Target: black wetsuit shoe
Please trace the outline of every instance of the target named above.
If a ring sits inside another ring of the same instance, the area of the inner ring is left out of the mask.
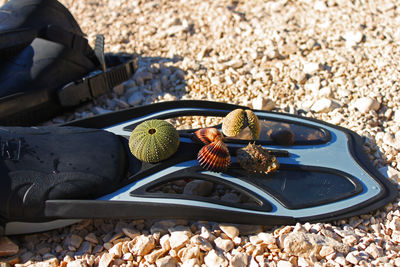
[[[47,27],[52,26],[73,34],[77,36],[83,37],[84,34],[76,21],[69,11],[60,3],[56,0],[10,0],[0,8],[0,57],[9,57],[10,55],[14,55],[31,43],[36,37],[46,38],[47,34]]]
[[[115,86],[129,79],[137,68],[132,56],[104,56],[104,37],[99,34],[94,48],[92,49],[77,23],[69,11],[56,0],[11,0],[0,8],[0,125],[26,126],[33,125],[50,119],[59,114],[67,108],[76,106],[108,92]]]
[[[121,138],[111,133],[102,130],[73,127],[0,127],[0,170],[2,177],[0,181],[0,228],[2,219],[20,220],[26,218],[34,219],[45,215],[45,200],[52,199],[91,199],[100,197],[111,192],[120,186],[121,180],[125,178],[128,167],[127,152]]]
[[[82,77],[95,70],[97,67],[95,63],[80,51],[70,48],[58,43],[39,38],[36,38],[30,45],[25,48],[16,56],[4,62],[0,66],[0,125],[32,125],[50,119],[62,111],[57,99],[57,89],[72,81],[77,80]]]

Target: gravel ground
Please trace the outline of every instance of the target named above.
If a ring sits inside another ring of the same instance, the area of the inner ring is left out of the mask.
[[[254,108],[298,114],[319,119],[348,128],[365,137],[365,148],[374,164],[382,173],[396,183],[400,178],[400,84],[400,23],[399,8],[395,1],[342,0],[220,1],[197,1],[193,0],[165,1],[115,0],[111,1],[89,0],[61,0],[73,14],[92,43],[96,34],[103,33],[106,39],[106,51],[133,53],[139,57],[139,69],[131,80],[115,88],[113,92],[77,109],[75,113],[59,117],[48,123],[56,123],[134,106],[169,100],[184,99],[206,99],[246,105]],[[143,221],[87,220],[73,226],[41,234],[10,237],[19,247],[18,254],[2,261],[21,265],[54,266],[110,266],[115,265],[138,266],[389,266],[400,266],[400,217],[399,198],[375,213],[336,222],[273,227],[234,225],[178,220]],[[206,123],[197,117],[180,122],[183,127],[192,124],[195,128]]]

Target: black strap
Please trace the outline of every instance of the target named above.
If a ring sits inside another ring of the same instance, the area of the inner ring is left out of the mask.
[[[125,63],[110,68],[105,72],[94,72],[80,80],[72,82],[66,85],[58,91],[58,95],[60,103],[63,107],[74,106],[109,92],[114,87],[131,78],[137,68],[137,59],[131,59]]]
[[[88,40],[84,37],[71,32],[65,30],[57,26],[53,25],[49,25],[39,33],[39,37],[51,41],[58,43],[70,48],[81,52],[86,55],[92,53],[93,53],[91,48],[88,43]]]

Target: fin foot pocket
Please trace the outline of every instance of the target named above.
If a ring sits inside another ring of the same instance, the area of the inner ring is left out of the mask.
[[[19,158],[1,157],[0,162],[0,169],[2,173],[2,179],[0,179],[0,216],[9,219],[20,219],[24,221],[41,218],[43,214],[44,202],[49,199],[93,199],[104,195],[119,187],[126,174],[128,168],[125,148],[119,137],[111,133],[99,130],[71,127],[39,127],[35,128],[19,127],[0,127],[0,138],[3,143],[16,139],[21,140],[21,145]],[[15,154],[12,150],[10,153]]]

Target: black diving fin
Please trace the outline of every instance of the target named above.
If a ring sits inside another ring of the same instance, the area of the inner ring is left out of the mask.
[[[73,219],[92,218],[128,218],[147,219],[166,218],[220,221],[232,223],[275,225],[335,220],[368,213],[377,209],[396,198],[397,188],[373,167],[363,149],[361,137],[352,131],[317,120],[287,114],[254,110],[260,121],[261,133],[259,140],[225,139],[232,157],[232,165],[225,172],[211,172],[201,168],[196,160],[200,145],[191,140],[195,129],[179,130],[180,144],[177,152],[169,159],[153,164],[140,161],[129,152],[127,140],[131,132],[139,123],[152,119],[189,119],[193,116],[201,116],[215,120],[214,127],[222,127],[217,121],[235,109],[244,107],[223,103],[203,101],[175,101],[152,104],[71,122],[61,127],[16,128],[4,127],[0,129],[3,158],[1,166],[4,178],[1,182],[0,214],[6,234],[40,231],[74,222]],[[240,168],[235,155],[237,149],[246,146],[250,141],[267,148],[277,159],[280,164],[278,171],[267,173],[250,173]],[[187,194],[178,187],[193,181],[206,181],[212,184],[212,196]],[[273,136],[274,131],[283,130],[292,131],[294,139],[290,144],[279,144]],[[237,200],[221,197],[221,190],[237,196]],[[167,187],[174,190],[163,190]]]

